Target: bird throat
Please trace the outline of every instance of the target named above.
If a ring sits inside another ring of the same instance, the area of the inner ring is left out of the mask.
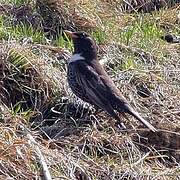
[[[82,57],[80,53],[75,53],[75,55],[74,53],[70,59],[69,58],[69,63],[78,61],[82,60],[86,60],[85,59],[83,56]]]

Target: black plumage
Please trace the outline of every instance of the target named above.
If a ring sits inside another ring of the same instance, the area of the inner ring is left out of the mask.
[[[157,130],[153,126],[139,115],[129,104],[117,88],[103,67],[97,59],[97,47],[95,41],[87,34],[83,32],[74,32],[66,31],[64,32],[72,38],[74,46],[74,50],[73,55],[70,59],[68,65],[68,81],[69,85],[75,95],[76,94],[79,98],[97,107],[102,109],[110,114],[114,118],[119,121],[121,120],[116,112],[117,111],[120,113],[127,113],[133,116],[147,126],[151,131],[155,132]]]

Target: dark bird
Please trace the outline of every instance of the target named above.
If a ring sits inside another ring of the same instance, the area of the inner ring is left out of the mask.
[[[161,40],[162,39],[166,41],[169,43],[180,43],[180,36],[178,36],[170,34],[165,34],[167,35],[161,36]]]
[[[97,59],[97,47],[95,42],[87,33],[83,32],[76,32],[64,31],[72,39],[74,46],[74,51],[72,56],[69,60],[68,65],[68,72],[67,76],[69,85],[72,90],[74,94],[83,100],[93,105],[97,108],[99,108],[109,113],[112,117],[121,122],[119,116],[115,111],[122,113],[127,113],[133,116],[140,121],[152,131],[154,132],[157,130],[153,126],[139,115],[139,113],[134,110],[120,92],[103,67]]]

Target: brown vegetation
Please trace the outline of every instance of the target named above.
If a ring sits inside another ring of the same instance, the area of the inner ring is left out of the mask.
[[[104,180],[113,179],[174,179],[179,179],[180,145],[180,104],[179,100],[180,94],[179,88],[180,66],[179,58],[180,44],[169,44],[161,40],[161,36],[153,36],[159,31],[152,27],[153,34],[145,34],[151,38],[141,38],[140,34],[146,24],[142,27],[138,24],[138,33],[134,33],[131,42],[124,41],[121,32],[125,32],[140,15],[128,14],[118,10],[117,1],[70,1],[46,1],[38,0],[34,7],[30,4],[17,7],[12,5],[6,5],[0,6],[0,10],[7,19],[9,12],[13,16],[9,23],[15,25],[22,24],[33,24],[36,29],[45,31],[46,38],[54,39],[64,29],[84,30],[99,38],[100,32],[106,34],[103,43],[99,44],[99,56],[100,60],[123,94],[142,116],[152,123],[158,129],[158,133],[152,133],[129,116],[129,120],[122,119],[129,131],[122,132],[116,125],[115,121],[103,112],[94,112],[93,108],[79,100],[69,90],[66,80],[66,64],[70,53],[65,48],[42,44],[32,42],[26,43],[23,38],[18,41],[13,39],[1,40],[0,45],[0,144],[0,178],[31,179],[43,177],[43,168],[33,144],[28,135],[32,135],[45,159],[52,177],[56,179],[72,179],[83,180],[100,179]],[[158,27],[165,32],[179,28],[177,17],[177,7],[168,10],[164,10],[154,15],[153,23],[158,23]],[[147,15],[148,22],[152,21],[152,17]]]

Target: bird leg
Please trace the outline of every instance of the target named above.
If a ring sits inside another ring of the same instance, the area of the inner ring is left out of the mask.
[[[113,109],[110,107],[105,109],[113,118],[117,120],[116,124],[118,128],[120,128],[122,130],[126,130],[126,125],[125,127],[124,123],[122,123],[120,118],[116,113],[114,110],[115,109]]]
[[[97,115],[101,113],[102,112],[104,111],[98,107],[94,107],[95,109],[94,114]]]
[[[118,121],[117,120],[116,125],[120,130],[127,130],[127,129],[123,122]]]
[[[119,116],[124,117],[124,116],[127,117],[125,113],[123,112],[118,115],[120,116],[117,115],[118,118],[116,118],[117,120],[116,124],[119,129],[122,130],[127,130],[127,129],[124,123],[122,122],[121,121]]]

